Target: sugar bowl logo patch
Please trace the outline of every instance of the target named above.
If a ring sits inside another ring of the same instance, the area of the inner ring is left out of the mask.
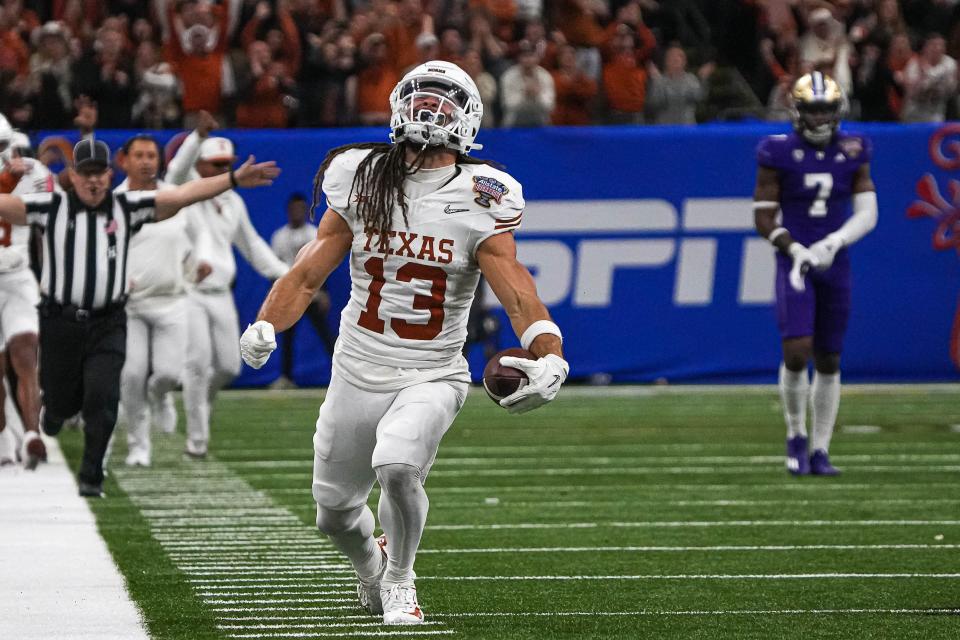
[[[475,184],[473,190],[477,193],[477,197],[473,200],[479,205],[489,208],[491,199],[498,204],[500,204],[503,196],[509,192],[508,188],[504,184],[493,178],[481,176],[474,176],[473,179]]]

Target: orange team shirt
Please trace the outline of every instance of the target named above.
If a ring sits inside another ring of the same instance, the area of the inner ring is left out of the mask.
[[[411,25],[396,24],[382,31],[385,37],[390,58],[395,69],[399,72],[415,65],[419,60],[415,41],[421,30],[421,25],[419,23]]]
[[[603,79],[609,107],[614,110],[623,112],[634,113],[642,112],[644,108],[646,88],[646,72],[642,67],[638,67],[635,60],[628,54],[621,54],[605,65],[603,69]]]
[[[236,110],[236,126],[247,128],[285,128],[287,124],[287,113],[282,101],[283,96],[277,83],[271,82],[271,77],[265,74],[259,78],[254,87],[252,96],[238,104]]]
[[[556,125],[585,125],[590,124],[590,114],[588,109],[590,101],[597,93],[597,85],[595,81],[584,76],[573,77],[557,72],[553,72],[556,95],[556,105],[551,117],[552,123]]]
[[[222,75],[223,61],[229,38],[227,34],[228,16],[222,5],[215,5],[212,10],[218,21],[219,38],[215,50],[204,55],[193,55],[185,53],[181,46],[180,33],[175,31],[170,37],[164,47],[166,60],[173,66],[175,72],[183,84],[183,107],[186,112],[205,110],[215,113],[220,111],[222,96]],[[170,25],[174,24],[175,12],[172,5],[169,12]]]
[[[389,98],[394,87],[400,80],[399,73],[389,64],[385,62],[367,67],[358,74],[357,81],[357,109],[360,114],[390,111]]]

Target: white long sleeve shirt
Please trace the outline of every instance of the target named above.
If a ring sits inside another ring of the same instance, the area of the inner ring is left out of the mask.
[[[256,271],[265,278],[274,280],[287,273],[288,267],[273,252],[267,243],[258,234],[252,224],[244,201],[233,189],[212,198],[192,205],[182,212],[190,215],[208,230],[210,238],[210,252],[204,256],[212,268],[211,274],[195,286],[195,290],[212,292],[226,290],[231,286],[236,274],[236,264],[232,249],[234,245]],[[170,163],[165,177],[172,184],[180,184],[200,177],[195,168],[202,140],[195,130],[187,136]]]
[[[128,290],[130,299],[134,301],[159,296],[171,296],[183,294],[186,289],[185,262],[209,261],[211,250],[210,234],[205,225],[199,223],[191,211],[183,210],[170,218],[145,225],[130,240],[127,268]],[[129,191],[129,183],[126,179],[115,189],[116,193]],[[157,190],[170,189],[171,185],[158,180]]]
[[[274,280],[287,273],[288,267],[273,252],[267,243],[260,237],[250,221],[245,203],[235,191],[231,190],[210,199],[191,205],[189,213],[206,226],[211,238],[211,251],[206,261],[212,266],[212,273],[195,287],[199,291],[223,291],[230,287],[236,273],[236,263],[232,249],[234,245],[256,271],[265,278]]]

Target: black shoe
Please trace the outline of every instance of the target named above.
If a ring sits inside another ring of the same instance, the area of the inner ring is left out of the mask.
[[[102,490],[102,485],[90,483],[83,481],[78,481],[79,489],[79,496],[84,497],[103,498],[105,495]]]
[[[57,436],[64,426],[62,422],[57,423],[50,419],[44,417],[42,424],[42,429],[45,434],[53,437]]]

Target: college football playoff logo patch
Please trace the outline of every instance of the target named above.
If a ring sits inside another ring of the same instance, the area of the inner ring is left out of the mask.
[[[503,196],[509,192],[508,188],[504,184],[493,178],[481,176],[474,176],[473,179],[475,184],[473,190],[478,194],[474,201],[484,207],[489,208],[491,199],[498,204],[500,204]]]

